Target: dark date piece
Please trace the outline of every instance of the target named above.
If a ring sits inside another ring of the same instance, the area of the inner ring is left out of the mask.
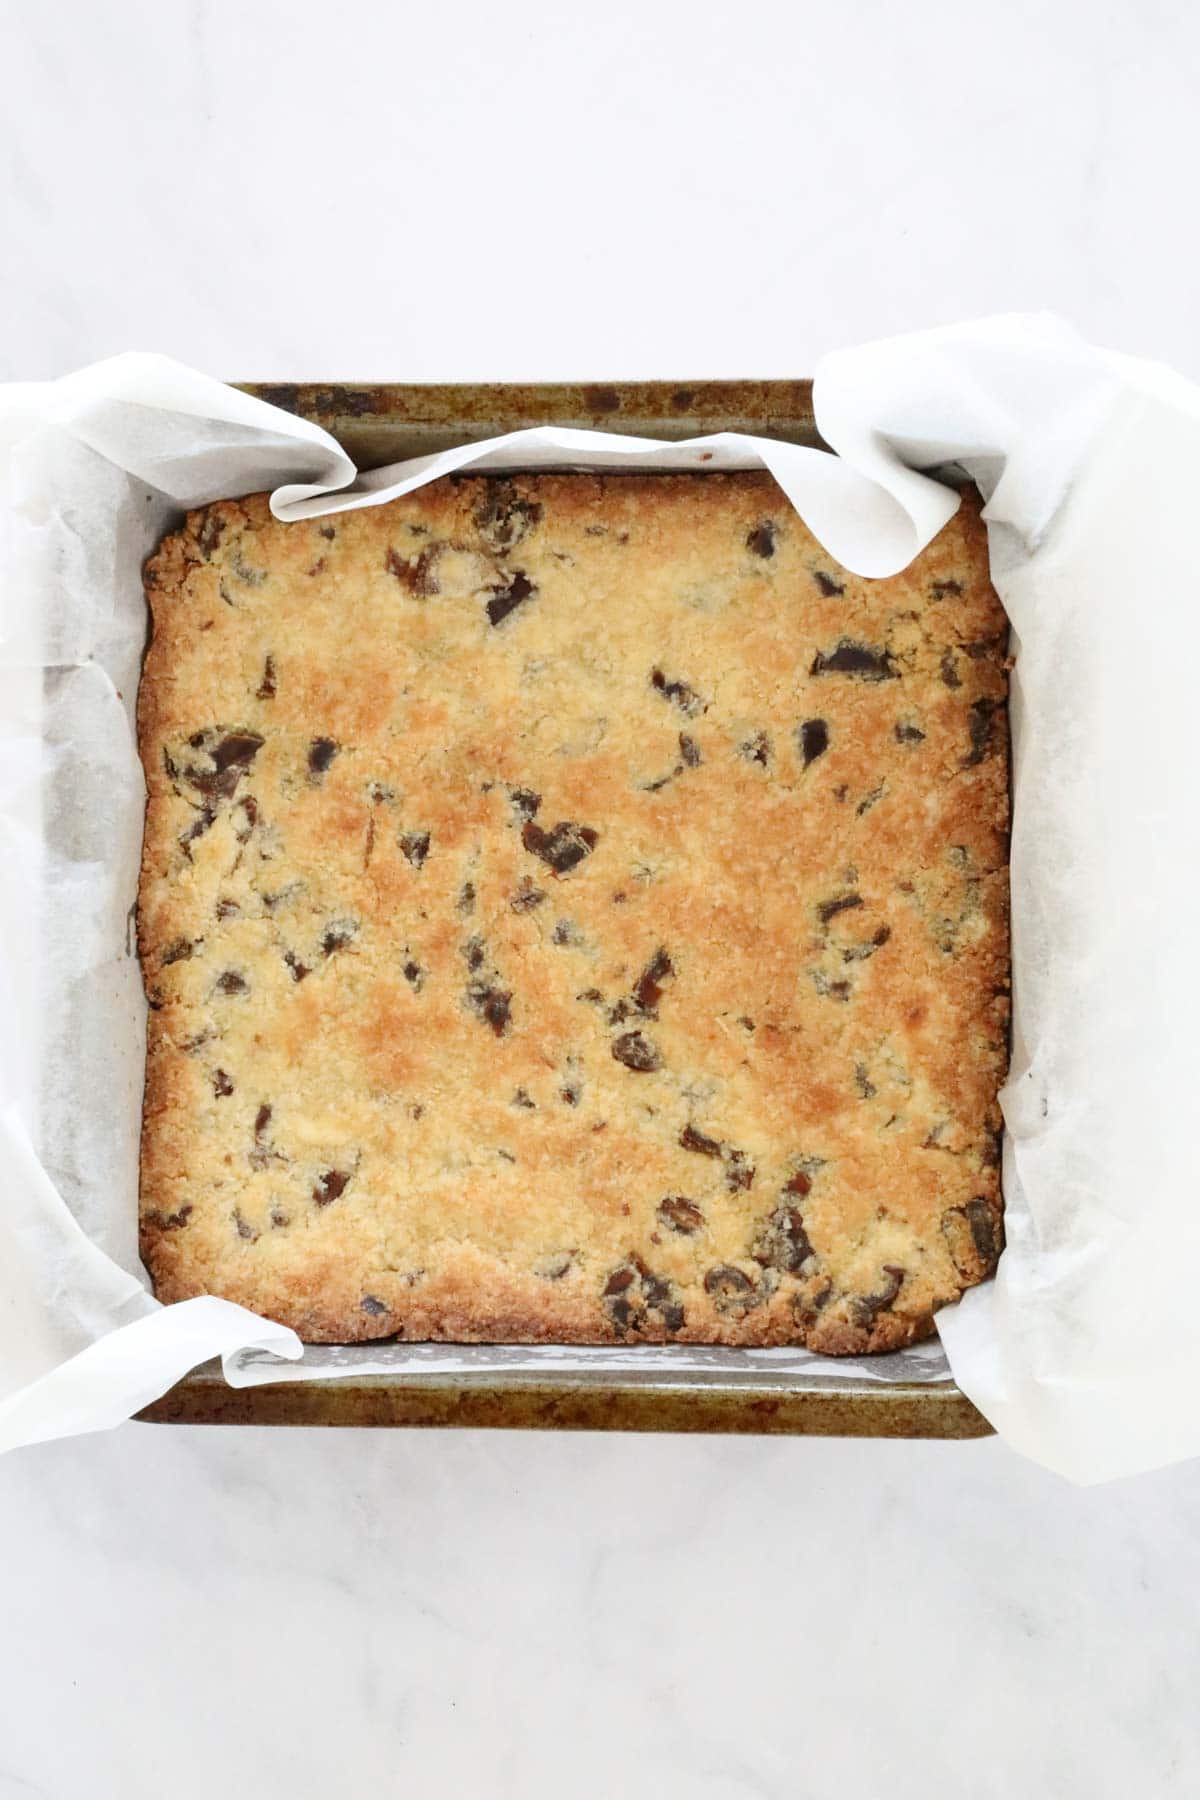
[[[658,1204],[657,1215],[660,1222],[670,1230],[683,1235],[690,1235],[701,1229],[705,1223],[704,1214],[695,1202],[683,1196],[675,1195],[666,1197]]]
[[[662,1068],[662,1057],[659,1048],[638,1031],[632,1031],[620,1035],[612,1042],[612,1057],[633,1072],[652,1072]]]
[[[814,676],[842,675],[872,682],[898,678],[899,672],[888,649],[870,646],[848,639],[842,639],[832,651],[816,653],[810,672]]]
[[[689,684],[681,680],[668,678],[660,668],[654,668],[650,676],[651,685],[664,699],[678,707],[690,717],[696,717],[707,709],[707,704]]]
[[[537,589],[522,570],[514,572],[507,582],[494,585],[490,590],[491,596],[485,605],[489,621],[494,627],[499,625],[522,604],[536,595]]]
[[[843,912],[862,907],[864,903],[859,893],[851,893],[820,903],[817,909],[818,916],[822,924],[828,924],[834,917]]]
[[[704,1286],[718,1313],[735,1318],[742,1318],[758,1304],[760,1298],[754,1281],[749,1275],[730,1265],[718,1265],[706,1271]]]
[[[798,729],[798,735],[803,767],[807,768],[827,750],[830,740],[829,727],[824,719],[817,718],[804,721]]]
[[[340,747],[335,740],[325,737],[312,740],[308,753],[307,761],[310,777],[317,780],[329,769]]]
[[[633,990],[633,997],[639,1012],[648,1017],[657,1017],[658,1005],[663,993],[663,983],[676,973],[669,954],[665,948],[660,947],[641,974]]]
[[[753,1258],[764,1268],[769,1267],[784,1273],[798,1274],[813,1253],[801,1212],[795,1207],[780,1205],[763,1220],[752,1249]]]
[[[599,839],[599,834],[591,827],[570,821],[560,821],[548,833],[531,820],[522,829],[522,842],[526,850],[540,858],[556,874],[567,874],[592,853]]]
[[[212,766],[206,769],[190,762],[182,768],[182,776],[195,790],[211,800],[232,798],[242,776],[249,768],[265,741],[260,734],[241,729],[222,733],[197,732],[189,740],[190,747],[206,754]],[[176,770],[168,759],[168,772],[174,777]]]
[[[332,1169],[322,1173],[312,1188],[312,1197],[318,1206],[326,1206],[341,1196],[351,1180],[351,1172]]]

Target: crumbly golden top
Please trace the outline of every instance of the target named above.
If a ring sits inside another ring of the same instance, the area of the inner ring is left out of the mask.
[[[985,536],[974,498],[911,568],[886,582],[857,579],[831,562],[766,474],[447,479],[385,506],[292,525],[273,521],[263,495],[194,512],[147,565],[153,628],[138,708],[149,795],[138,921],[151,1018],[142,1164],[142,1248],[162,1299],[220,1293],[320,1340],[804,1342],[830,1353],[891,1347],[928,1332],[933,1311],[991,1270],[1001,1240],[996,1140],[1008,1021],[1006,623],[988,578]]]

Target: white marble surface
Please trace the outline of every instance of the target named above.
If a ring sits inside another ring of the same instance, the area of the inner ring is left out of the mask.
[[[227,376],[422,378],[806,373],[828,345],[995,310],[1048,304],[1100,339],[1199,371],[1200,267],[1178,181],[1196,162],[1200,13],[1170,0],[946,5],[658,5],[372,8],[158,1],[103,7],[0,7],[1,378],[47,376],[124,347],[159,348]],[[0,1464],[0,1800],[171,1800],[403,1792],[481,1796],[925,1797],[1193,1795],[1200,1789],[1195,1594],[1200,1573],[1200,1467],[1080,1493],[998,1446],[369,1433],[127,1429],[109,1437],[22,1453]]]

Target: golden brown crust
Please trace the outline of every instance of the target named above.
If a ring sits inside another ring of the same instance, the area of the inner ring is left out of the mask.
[[[858,580],[832,564],[765,474],[449,479],[380,508],[283,526],[260,495],[194,512],[146,566],[154,629],[138,703],[148,797],[138,936],[151,1012],[142,1154],[142,1249],[161,1299],[217,1292],[291,1325],[307,1340],[804,1342],[830,1354],[893,1348],[928,1333],[934,1310],[991,1271],[1000,1242],[996,1093],[1005,1065],[1008,1009],[1006,623],[988,579],[985,535],[974,498],[911,568],[889,581]]]

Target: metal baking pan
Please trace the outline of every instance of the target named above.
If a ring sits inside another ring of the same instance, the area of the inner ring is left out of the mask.
[[[889,1382],[796,1375],[767,1369],[678,1371],[648,1349],[644,1370],[489,1370],[469,1374],[419,1370],[230,1388],[214,1362],[197,1369],[137,1416],[150,1422],[359,1426],[447,1426],[965,1439],[990,1435],[991,1427],[953,1382]],[[676,440],[723,429],[818,446],[809,380],[448,385],[242,384],[244,390],[323,427],[340,442],[359,468],[371,468],[540,423],[597,429]]]

